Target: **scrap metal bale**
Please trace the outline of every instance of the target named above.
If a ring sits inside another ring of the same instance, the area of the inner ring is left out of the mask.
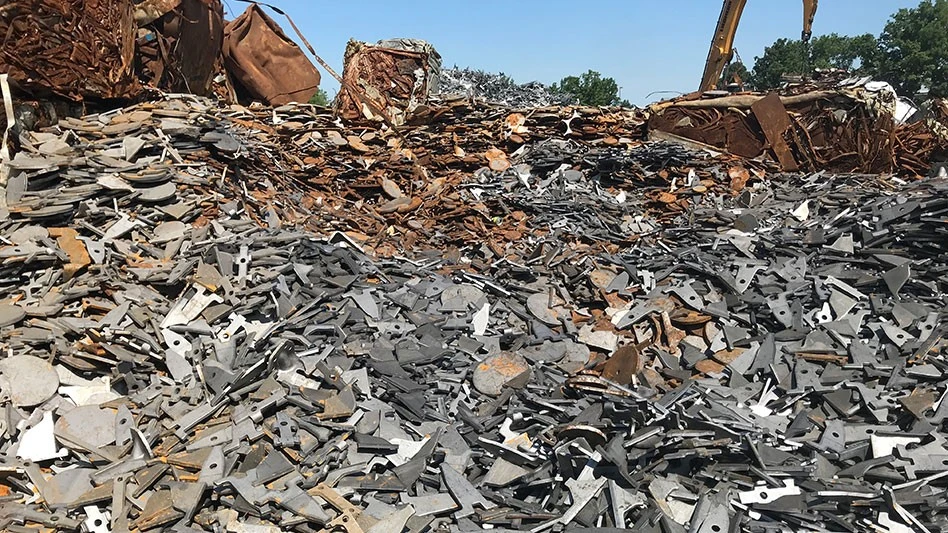
[[[337,99],[337,111],[346,120],[374,119],[377,111],[385,113],[389,121],[398,124],[404,123],[405,113],[414,109],[428,101],[429,96],[438,92],[441,68],[441,57],[431,44],[421,40],[411,39],[390,39],[373,45],[353,40],[348,43],[344,61],[343,87]],[[358,90],[363,94],[351,94]]]
[[[133,72],[133,62],[136,26],[133,21],[132,0],[11,0],[0,6],[0,71],[9,73],[12,80],[21,88],[38,96],[54,94],[78,101],[88,98],[112,99],[133,97],[142,90]]]
[[[891,113],[882,112],[849,93],[841,92],[834,97],[813,102],[807,105],[789,108],[795,117],[796,145],[804,158],[809,158],[809,164],[800,164],[806,168],[844,172],[886,173],[898,170],[896,166],[893,139],[895,120]]]
[[[258,5],[253,4],[239,17],[226,25],[224,32],[223,54],[225,67],[238,86],[238,92],[242,91],[251,99],[258,99],[275,106],[295,102],[308,102],[318,89],[321,77],[315,67],[302,51]]]

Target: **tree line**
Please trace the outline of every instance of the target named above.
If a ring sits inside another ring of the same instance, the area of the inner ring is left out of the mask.
[[[844,36],[834,33],[813,38],[809,43],[791,39],[779,39],[764,50],[763,55],[756,57],[752,71],[739,62],[731,64],[722,76],[721,87],[726,86],[737,74],[745,83],[745,87],[762,91],[779,87],[786,74],[809,75],[819,69],[840,69],[889,83],[902,95],[911,97],[926,88],[931,97],[948,97],[948,0],[923,0],[917,7],[901,9],[891,16],[879,37],[872,35]]]

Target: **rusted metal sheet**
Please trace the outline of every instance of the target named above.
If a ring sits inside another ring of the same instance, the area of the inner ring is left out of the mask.
[[[242,92],[247,98],[261,100],[271,105],[281,105],[291,102],[307,102],[319,88],[320,74],[303,52],[259,6],[254,3],[241,16],[227,24],[224,31],[223,56],[225,66],[238,87],[238,95]]]
[[[716,150],[748,158],[756,158],[764,153],[764,141],[761,135],[746,119],[744,115],[731,113],[724,109],[711,108],[705,109],[694,109],[671,107],[659,114],[652,115],[648,124],[649,131],[660,131],[711,146]]]
[[[184,0],[167,18],[162,33],[165,38],[174,40],[173,63],[180,76],[177,84],[171,87],[172,91],[204,95],[209,94],[216,64],[221,53],[224,34],[223,7],[220,0]]]
[[[142,3],[136,6],[136,17],[141,21],[146,21],[157,15],[150,23],[141,23],[136,53],[138,75],[145,84],[165,91],[207,95],[211,93],[213,78],[219,64],[223,38],[223,7],[220,0],[160,0]]]
[[[68,264],[64,265],[64,275],[66,279],[70,279],[79,271],[83,268],[91,264],[92,260],[85,246],[82,241],[78,239],[79,235],[75,229],[71,228],[49,228],[49,234],[57,239],[57,243],[60,247],[68,256],[69,260]]]
[[[769,143],[782,169],[786,171],[795,171],[800,168],[783,136],[791,128],[792,123],[785,107],[777,93],[771,92],[767,96],[753,104],[751,108],[765,137]]]
[[[345,54],[343,78],[345,87],[353,87],[363,91],[372,102],[376,103],[387,120],[397,124],[403,124],[406,113],[427,102],[428,96],[437,92],[441,61],[441,57],[430,44],[420,40],[402,39],[392,39],[372,45],[356,41],[350,41]],[[377,111],[370,108],[349,90],[342,90],[337,100],[337,112],[347,120],[374,119]]]
[[[133,8],[131,0],[114,0],[106,2],[91,0],[13,0],[4,3],[0,9],[0,34],[3,40],[0,50],[0,71],[9,73],[11,78],[20,88],[37,96],[54,94],[78,101],[88,98],[128,98],[140,94],[141,88],[133,69],[136,26],[133,19]]]

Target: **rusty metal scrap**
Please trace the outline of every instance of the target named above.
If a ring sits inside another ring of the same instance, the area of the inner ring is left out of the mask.
[[[242,90],[249,99],[256,99],[272,105],[280,105],[292,102],[307,102],[317,91],[321,77],[315,67],[299,47],[285,34],[277,23],[264,12],[260,6],[252,3],[243,14],[226,25],[224,32],[223,59],[228,72],[238,87],[238,95]]]
[[[679,137],[746,158],[766,156],[780,163],[784,170],[804,169],[871,173],[894,172],[910,175],[926,175],[931,155],[943,151],[947,143],[943,135],[938,135],[930,124],[897,124],[890,109],[895,102],[862,86],[849,84],[830,89],[823,85],[792,87],[780,95],[736,95],[705,99],[696,94],[650,106],[649,130]]]
[[[168,61],[167,71],[172,74],[171,81],[158,86],[164,90],[174,92],[182,92],[204,96],[210,94],[212,80],[216,73],[223,42],[224,30],[223,7],[221,0],[183,0],[179,6],[161,19],[160,37],[166,41],[164,49],[173,50]]]
[[[462,178],[483,167],[492,168],[506,180],[515,179],[523,164],[535,165],[545,172],[565,164],[603,173],[609,183],[669,183],[659,164],[643,176],[625,151],[640,144],[643,118],[635,110],[603,110],[596,108],[543,108],[520,112],[507,108],[454,101],[446,104],[426,106],[423,116],[408,118],[414,125],[397,132],[359,125],[341,129],[330,112],[299,108],[288,122],[276,125],[268,112],[245,109],[233,115],[238,126],[266,130],[266,149],[243,153],[239,167],[227,175],[237,186],[244,187],[258,200],[247,207],[264,220],[271,205],[281,218],[320,231],[343,231],[367,250],[382,256],[392,256],[407,248],[444,249],[480,241],[503,255],[511,239],[520,240],[529,234],[523,214],[544,211],[538,204],[508,205],[509,214],[498,221],[487,215],[492,207],[500,208],[501,200],[488,192],[477,199]],[[607,222],[617,228],[623,223],[619,206]],[[523,147],[545,139],[550,142],[533,150],[516,153]],[[553,217],[568,206],[562,203],[545,216]],[[687,160],[674,159],[674,164],[687,165]],[[283,169],[279,176],[272,173],[273,168]],[[597,202],[590,196],[584,202]]]
[[[442,59],[433,46],[423,41],[408,39],[392,39],[372,45],[353,40],[348,43],[344,59],[343,88],[336,100],[336,108],[341,117],[347,120],[374,119],[377,112],[385,113],[385,119],[397,124],[404,124],[406,113],[427,102],[430,95],[437,93]],[[361,91],[380,111],[375,111],[365,104],[359,94],[352,94],[353,91]]]
[[[35,6],[12,1],[0,13],[0,35],[6,36],[0,55],[0,68],[6,64],[18,86],[37,95],[55,94],[75,100],[93,98],[128,98],[142,93],[142,86],[166,91],[218,96],[229,102],[259,100],[272,105],[308,101],[318,88],[321,75],[302,51],[256,3],[224,29],[221,0],[148,0],[134,5],[118,2],[102,15],[100,4],[73,0],[44,0]],[[893,91],[880,90],[867,80],[842,80],[835,78],[788,86],[778,94],[741,94],[705,99],[699,93],[650,106],[645,128],[637,110],[625,125],[629,139],[647,138],[681,143],[693,150],[722,152],[748,160],[774,160],[785,172],[800,169],[840,172],[893,173],[910,176],[929,174],[932,161],[948,158],[948,124],[943,103],[935,102],[926,116],[902,125],[893,117],[898,98]],[[517,87],[481,73],[449,74],[448,91],[464,90],[465,96],[438,95],[442,61],[433,47],[424,41],[408,39],[385,40],[373,45],[351,40],[345,54],[343,76],[338,76],[299,35],[312,54],[342,85],[334,106],[337,114],[350,123],[380,121],[390,128],[465,122],[463,98],[479,95],[488,101],[542,103],[550,98],[532,86]],[[495,140],[491,146],[477,146],[478,153],[487,154],[492,171],[505,170],[514,164]],[[501,125],[505,142],[513,147],[530,125],[515,122]],[[419,206],[393,198],[387,209],[402,214]],[[568,138],[575,133],[572,116],[556,116]],[[372,144],[346,137],[349,146],[370,154]],[[606,146],[631,145],[614,136],[601,140]],[[549,108],[553,114],[578,113],[571,107]],[[488,83],[477,95],[465,86]],[[225,71],[224,84],[212,84],[214,76]],[[595,111],[582,110],[580,114],[595,115]],[[669,200],[658,194],[654,201]],[[396,140],[407,147],[405,137]]]
[[[943,163],[948,161],[948,100],[942,99],[937,99],[928,103],[929,111],[920,117],[918,121],[900,125],[896,129],[894,133],[894,148],[896,164],[898,168],[914,169],[919,175],[924,175],[926,170],[934,163]]]
[[[145,87],[174,92],[184,92],[201,95],[209,94],[218,63],[223,35],[223,8],[220,0],[184,0],[149,2],[133,5],[128,1],[101,2],[44,0],[30,3],[12,2],[5,5],[0,15],[0,35],[6,36],[0,51],[0,69],[7,69],[22,92],[32,98],[55,95],[74,101],[89,99],[131,99],[141,96]]]
[[[146,2],[136,5],[136,19],[141,26],[136,44],[136,68],[139,78],[149,86],[169,92],[189,93],[204,96],[211,94],[213,77],[218,70],[223,38],[223,6],[220,0],[163,0],[155,2]]]
[[[88,0],[12,0],[4,3],[0,13],[0,71],[9,73],[12,81],[35,96],[55,94],[72,100],[128,98],[138,95],[142,88],[134,74],[135,33],[137,28],[133,18],[132,4],[131,0],[117,0],[105,2]]]
[[[785,107],[776,93],[770,93],[769,95],[750,106],[767,141],[774,152],[783,170],[790,171],[798,170],[799,166],[793,157],[789,146],[784,138],[784,134],[792,127],[792,123]]]

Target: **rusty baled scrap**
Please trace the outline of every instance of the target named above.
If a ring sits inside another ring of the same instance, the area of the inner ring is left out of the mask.
[[[356,41],[350,41],[345,54],[343,78],[344,86],[350,89],[341,91],[336,103],[339,115],[348,120],[374,119],[376,112],[366,105],[360,95],[352,94],[352,91],[362,91],[369,101],[377,105],[389,120],[397,124],[404,123],[405,111],[410,111],[427,102],[429,95],[437,92],[441,66],[441,57],[432,45],[423,41],[410,39],[392,39],[372,45]]]
[[[54,94],[74,100],[90,98],[112,99],[133,97],[142,90],[134,72],[135,32],[131,0],[117,0],[106,2],[79,0],[14,0],[0,5],[0,35],[3,39],[0,49],[0,71],[9,73],[12,80],[22,88],[36,95]]]
[[[303,52],[259,6],[254,3],[244,13],[225,27],[223,53],[224,63],[230,75],[244,96],[263,101],[271,105],[280,105],[292,102],[307,102],[317,91],[321,78],[319,73]]]

